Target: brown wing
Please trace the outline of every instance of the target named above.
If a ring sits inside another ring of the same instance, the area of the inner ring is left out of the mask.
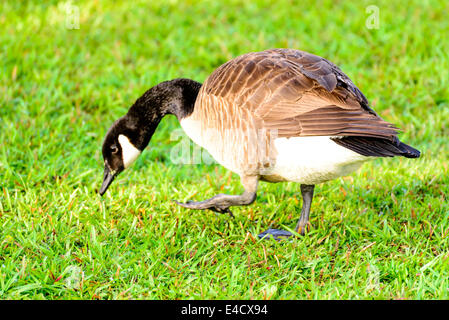
[[[301,51],[289,49],[274,49],[261,52],[251,53],[238,57],[226,63],[217,69],[206,81],[203,86],[200,95],[201,99],[213,97],[220,100],[220,107],[225,107],[231,112],[239,112],[236,108],[253,115],[256,127],[271,130],[277,130],[277,135],[281,137],[306,136],[346,136],[375,137],[387,139],[396,139],[397,128],[380,118],[369,106],[367,99],[345,74],[335,65],[323,58]]]

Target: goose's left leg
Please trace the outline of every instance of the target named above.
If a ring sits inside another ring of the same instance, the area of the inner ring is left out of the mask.
[[[298,234],[304,235],[308,223],[310,210],[314,191],[314,185],[307,185],[301,184],[300,189],[301,187],[301,192],[303,200],[303,203],[300,217],[297,224],[295,228],[295,232],[300,233]],[[291,232],[285,230],[275,229],[269,229],[258,235],[259,238],[269,238],[273,237],[275,240],[279,240],[293,236]]]
[[[252,204],[256,198],[256,194],[258,183],[258,176],[241,176],[241,181],[245,189],[244,193],[240,195],[219,194],[209,199],[203,201],[197,202],[189,201],[185,203],[175,202],[179,205],[186,208],[203,210],[208,209],[216,212],[223,213],[228,213],[233,216],[231,211],[228,209],[232,206],[239,206]]]

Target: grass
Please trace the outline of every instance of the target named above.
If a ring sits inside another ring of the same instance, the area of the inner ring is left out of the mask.
[[[363,1],[359,2],[309,1],[231,1],[227,2],[163,1],[74,1],[79,10],[79,29],[71,29],[64,2],[1,1],[0,8],[0,298],[5,299],[448,299],[449,271],[448,137],[449,131],[449,49],[446,1],[413,1],[405,5],[399,1]],[[326,57],[341,67],[367,96],[380,116],[404,129],[400,139],[422,150],[421,159],[379,159],[368,163],[353,175],[317,186],[311,214],[311,231],[304,237],[281,243],[254,240],[254,235],[270,227],[293,228],[300,213],[301,199],[298,184],[261,184],[256,204],[234,210],[235,219],[209,212],[194,212],[177,206],[171,200],[205,199],[220,192],[237,193],[242,191],[238,177],[218,165],[178,165],[171,162],[169,154],[178,141],[170,141],[171,133],[180,126],[172,116],[163,120],[150,145],[133,167],[116,180],[103,199],[97,194],[102,178],[101,142],[108,128],[145,90],[162,81],[182,76],[203,81],[216,67],[239,54],[276,47],[298,48]],[[379,29],[366,28],[368,4],[379,7]]]

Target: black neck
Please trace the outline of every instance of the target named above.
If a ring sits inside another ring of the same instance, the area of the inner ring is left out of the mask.
[[[196,99],[202,83],[187,79],[180,78],[169,81],[163,82],[153,87],[144,93],[132,106],[125,117],[132,123],[136,123],[134,138],[135,146],[142,150],[147,146],[156,128],[163,117],[168,114],[173,114],[180,120],[193,112]]]

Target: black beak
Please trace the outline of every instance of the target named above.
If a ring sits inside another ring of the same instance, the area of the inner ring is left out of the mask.
[[[115,178],[116,174],[111,173],[111,172],[107,165],[105,165],[103,182],[100,190],[99,193],[102,196],[107,190],[109,186]]]

